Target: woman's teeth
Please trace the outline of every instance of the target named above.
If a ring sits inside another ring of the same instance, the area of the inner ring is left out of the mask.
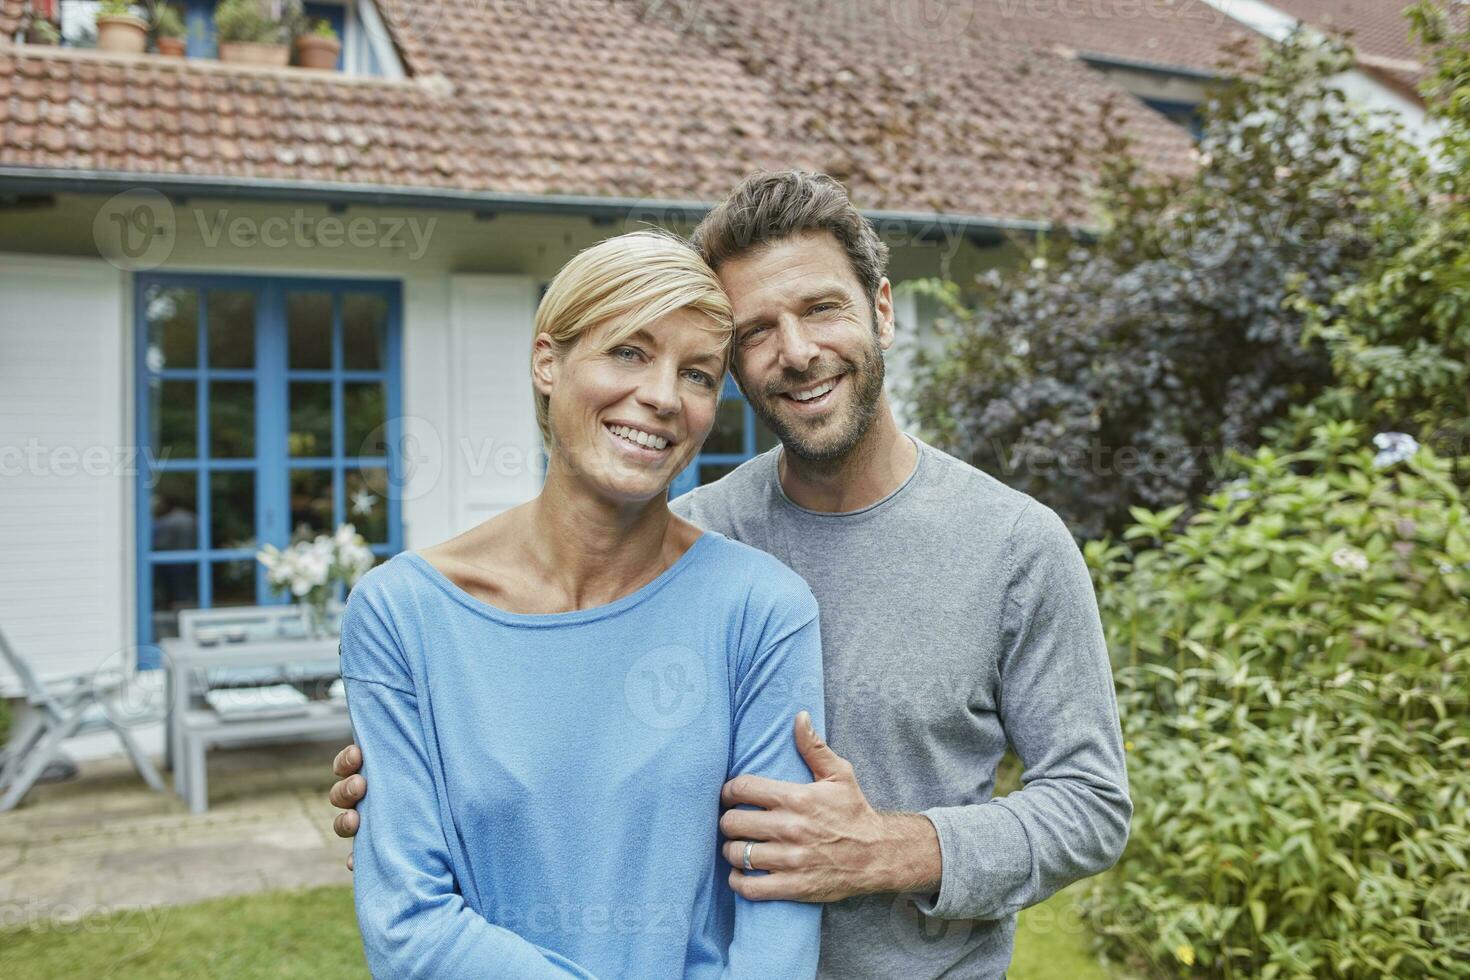
[[[623,425],[609,425],[609,430],[622,438],[640,446],[657,450],[665,449],[668,444],[667,440],[655,435]]]
[[[809,401],[820,397],[834,388],[837,381],[835,377],[806,390],[791,393],[789,397],[802,402]]]

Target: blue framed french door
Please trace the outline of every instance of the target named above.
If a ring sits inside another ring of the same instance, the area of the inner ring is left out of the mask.
[[[675,497],[702,485],[716,481],[749,459],[775,446],[779,440],[757,417],[731,377],[726,375],[714,426],[699,455],[675,480],[670,488],[670,496]]]
[[[136,277],[136,432],[151,465],[139,467],[137,523],[139,656],[157,655],[153,642],[176,633],[179,609],[287,602],[269,592],[255,553],[266,542],[285,548],[294,538],[331,532],[341,523],[353,523],[381,561],[402,549],[400,460],[388,448],[400,445],[401,298],[398,283],[242,276],[142,275]]]

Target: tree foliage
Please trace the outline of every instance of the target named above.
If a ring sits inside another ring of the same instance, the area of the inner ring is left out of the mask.
[[[1424,181],[1430,190],[1425,207],[1404,213],[1396,224],[1401,237],[1376,255],[1376,261],[1325,303],[1304,294],[1289,301],[1307,317],[1306,338],[1326,344],[1338,382],[1291,423],[1299,430],[1326,418],[1357,418],[1374,428],[1410,431],[1457,461],[1461,483],[1470,482],[1470,262],[1470,20],[1460,16],[1458,31],[1442,9],[1427,3],[1412,9],[1417,31],[1435,53],[1435,71],[1427,85],[1429,118],[1441,126],[1433,172]]]
[[[1388,124],[1371,125],[1328,80],[1350,62],[1347,50],[1294,37],[1268,51],[1261,73],[1222,90],[1206,107],[1199,169],[1190,177],[1151,183],[1140,171],[1121,138],[1111,138],[1099,196],[1104,221],[1094,240],[1042,239],[1029,264],[981,280],[972,309],[960,308],[942,324],[939,350],[918,360],[912,400],[919,425],[941,446],[1054,507],[1081,537],[1121,529],[1132,505],[1166,508],[1192,499],[1211,487],[1225,450],[1258,446],[1263,428],[1328,387],[1334,376],[1324,344],[1303,344],[1311,304],[1329,310],[1339,289],[1403,234],[1394,224],[1424,208],[1424,161]]]

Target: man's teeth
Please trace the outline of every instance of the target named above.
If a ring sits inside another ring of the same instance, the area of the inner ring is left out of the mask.
[[[644,447],[660,450],[666,448],[668,444],[667,440],[655,435],[623,425],[614,425],[608,427],[614,434]]]
[[[812,388],[797,392],[792,392],[790,397],[798,401],[809,401],[824,395],[834,387],[837,379],[833,378],[826,381]]]

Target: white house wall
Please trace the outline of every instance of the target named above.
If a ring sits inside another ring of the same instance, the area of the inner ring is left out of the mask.
[[[132,483],[139,461],[131,450],[131,415],[125,411],[130,357],[126,276],[100,259],[76,259],[0,254],[0,626],[12,645],[44,677],[93,672],[120,664],[131,655],[133,594]],[[18,694],[15,676],[0,663],[0,694]]]
[[[450,278],[450,362],[444,365],[450,398],[443,455],[445,475],[452,489],[449,534],[457,534],[535,495],[541,483],[540,446],[529,374],[533,319],[540,291],[532,277],[457,275]]]

